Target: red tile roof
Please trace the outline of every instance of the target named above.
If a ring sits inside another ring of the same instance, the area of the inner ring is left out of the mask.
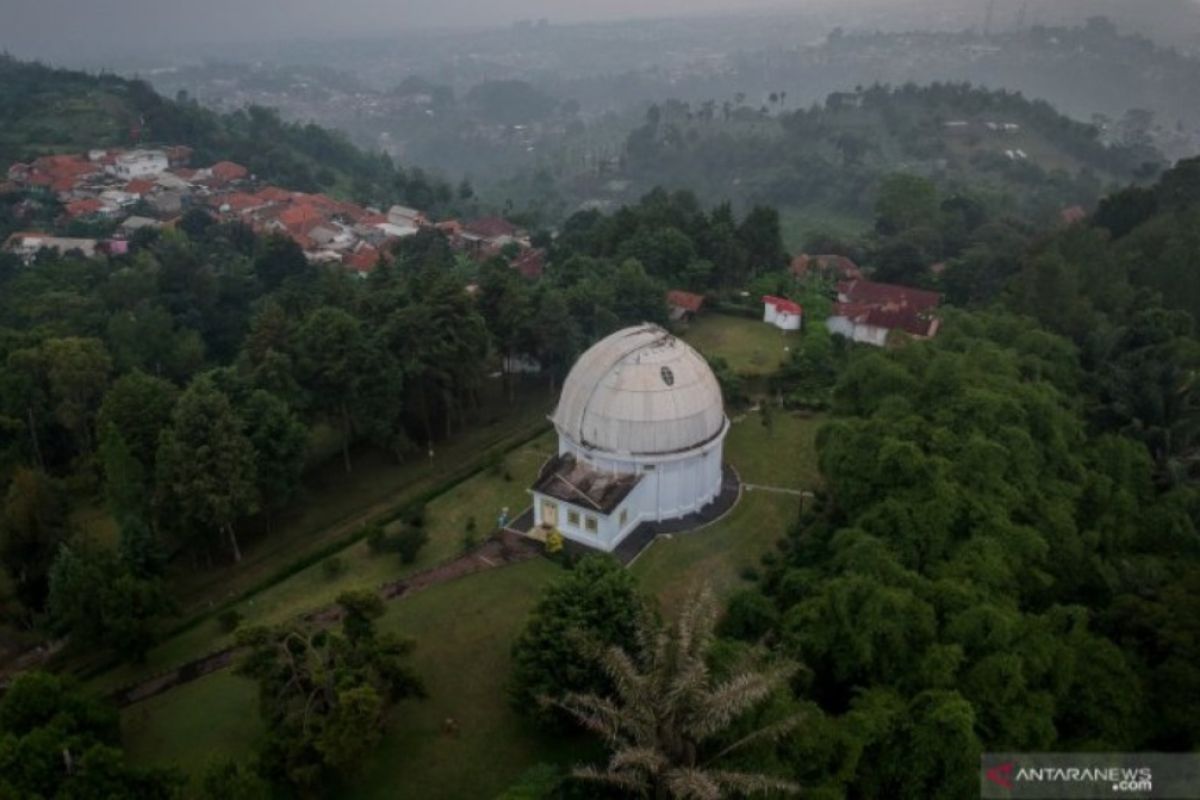
[[[798,315],[802,313],[802,307],[797,303],[788,299],[774,296],[763,296],[762,301],[766,304],[774,306],[778,312]]]
[[[230,182],[243,179],[247,177],[249,173],[247,168],[241,165],[228,161],[222,161],[213,165],[210,169],[213,176],[223,182]]]
[[[705,297],[702,295],[680,290],[672,290],[667,293],[667,305],[679,308],[691,313],[695,313],[699,311],[703,305]]]
[[[235,213],[239,213],[249,209],[256,208],[263,205],[263,201],[258,196],[242,192],[234,192],[226,195],[214,197],[215,205],[219,206],[228,205],[230,210]]]
[[[94,198],[86,198],[69,203],[66,207],[66,212],[69,216],[76,217],[89,215],[97,213],[103,208],[103,204],[98,200]]]
[[[268,186],[258,190],[257,195],[264,200],[270,202],[284,202],[290,200],[293,194],[290,191],[273,186]]]
[[[515,236],[518,230],[514,225],[500,217],[494,216],[482,218],[465,223],[462,227],[468,233],[484,238],[490,239],[505,236]]]
[[[840,302],[882,306],[911,307],[918,311],[922,311],[937,307],[940,301],[940,295],[935,292],[888,284],[878,283],[862,279],[840,282],[837,287]]]
[[[834,303],[833,316],[846,317],[859,324],[891,330],[901,330],[915,336],[928,337],[935,335],[940,325],[940,320],[927,311],[920,311],[912,307],[888,307],[867,305],[855,303]]]
[[[156,185],[154,181],[142,179],[133,179],[124,187],[124,191],[131,194],[142,195],[146,194],[153,190]]]
[[[370,272],[378,265],[380,257],[380,251],[373,247],[368,246],[364,246],[354,253],[346,257],[344,260],[345,265],[359,272]]]
[[[515,269],[526,279],[535,280],[543,276],[545,264],[545,252],[539,249],[525,249],[512,261],[511,266]]]

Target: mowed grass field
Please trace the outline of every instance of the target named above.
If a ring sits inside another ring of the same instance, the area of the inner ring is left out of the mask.
[[[704,355],[724,358],[737,373],[750,376],[768,375],[776,371],[786,360],[790,348],[800,341],[801,334],[797,332],[784,332],[759,320],[708,312],[699,314],[690,324],[682,338]]]
[[[442,584],[390,604],[380,628],[413,638],[418,644],[411,663],[426,682],[429,698],[402,703],[393,713],[380,748],[336,796],[343,799],[421,798],[425,800],[493,797],[535,763],[577,763],[595,754],[594,744],[584,737],[547,736],[530,725],[508,702],[506,688],[512,645],[542,589],[562,573],[559,565],[539,559]],[[122,714],[126,743],[136,763],[176,765],[195,775],[216,757],[246,758],[261,734],[253,685],[225,671],[128,708]],[[749,491],[729,515],[703,530],[655,542],[631,568],[645,592],[670,612],[696,587],[707,581],[724,597],[747,585],[742,573],[758,564],[796,517],[800,499],[787,493]],[[769,431],[756,413],[749,413],[732,427],[726,453],[745,481],[794,489],[815,489],[819,482],[813,441],[821,420],[777,413]],[[515,502],[554,443],[543,436],[510,456],[511,482],[487,471],[463,483],[427,506],[428,524],[440,548],[455,548],[468,515],[489,516],[503,503],[518,511]],[[331,592],[317,564],[311,577],[304,574],[256,600],[262,619],[285,619],[320,604]],[[366,584],[404,574],[394,557],[364,557],[354,562]],[[446,719],[453,719],[458,733],[446,733]]]

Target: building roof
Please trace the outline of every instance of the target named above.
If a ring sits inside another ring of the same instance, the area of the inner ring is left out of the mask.
[[[777,312],[798,315],[802,314],[802,307],[797,303],[788,299],[775,296],[767,295],[762,298],[764,304],[774,306]]]
[[[927,310],[919,311],[911,307],[895,307],[875,306],[851,303],[834,303],[832,317],[844,317],[858,324],[890,330],[901,330],[914,336],[933,337],[940,326],[940,320]]]
[[[697,313],[702,308],[705,296],[680,290],[672,290],[667,293],[667,305],[678,308],[691,313]]]
[[[222,181],[229,182],[245,178],[248,174],[248,169],[241,165],[228,161],[222,161],[213,165],[210,169],[213,176]]]
[[[135,179],[128,182],[125,186],[123,190],[128,193],[141,196],[150,192],[157,186],[156,182],[144,179]]]
[[[645,324],[615,332],[588,349],[575,363],[565,381],[557,408],[552,418],[559,432],[584,448],[624,455],[648,455],[677,453],[703,445],[725,432],[727,424],[719,385],[707,362],[695,350],[657,325]]]
[[[516,269],[525,279],[536,280],[543,275],[545,267],[545,254],[543,250],[530,248],[522,251],[511,263],[512,268]]]
[[[642,478],[640,474],[623,474],[597,470],[568,453],[559,455],[547,462],[532,488],[534,492],[553,497],[577,507],[599,513],[607,516],[617,509]]]
[[[506,236],[510,237],[515,236],[518,230],[514,225],[500,217],[495,216],[477,219],[466,223],[462,226],[464,231],[482,238],[497,238]]]
[[[839,283],[837,288],[840,302],[881,306],[911,307],[917,311],[922,311],[937,307],[940,301],[940,295],[935,292],[888,284],[878,283],[865,280],[852,280]]]

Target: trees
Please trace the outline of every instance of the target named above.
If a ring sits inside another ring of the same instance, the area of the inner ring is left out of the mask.
[[[373,621],[383,613],[382,601],[374,593],[348,592],[338,598],[343,615],[341,633],[291,626],[276,630],[257,628],[241,632],[238,641],[250,650],[237,669],[239,673],[258,681],[261,713],[271,732],[261,755],[265,775],[310,790],[337,773],[351,768],[379,742],[385,712],[400,699],[423,694],[420,682],[403,663],[413,644],[375,631]]]
[[[166,380],[148,375],[137,369],[117,377],[105,394],[96,417],[96,428],[102,437],[110,425],[121,436],[133,457],[140,463],[146,475],[153,476],[160,432],[170,423],[172,409],[179,394],[175,386]]]
[[[513,670],[510,687],[513,706],[527,713],[537,713],[544,723],[556,719],[537,704],[540,697],[557,699],[569,692],[594,692],[604,690],[609,684],[594,654],[602,648],[616,646],[632,653],[636,647],[637,619],[647,611],[632,576],[610,557],[593,555],[584,558],[566,575],[546,588],[513,646]]]
[[[71,432],[82,452],[89,453],[94,445],[90,420],[106,388],[112,363],[102,342],[96,339],[76,337],[49,339],[42,345],[41,352],[47,381],[58,421]]]
[[[18,468],[12,478],[0,517],[0,558],[13,583],[15,592],[27,614],[38,612],[44,607],[48,585],[48,574],[56,552],[66,533],[66,506],[58,488],[46,474],[28,468]]]
[[[268,392],[258,389],[250,393],[238,410],[245,425],[245,434],[254,452],[254,472],[258,495],[264,508],[279,509],[292,499],[299,487],[308,443],[308,431],[283,400]]]
[[[643,616],[638,636],[641,650],[633,654],[614,646],[606,650],[601,660],[613,688],[609,695],[571,693],[557,703],[587,729],[603,738],[611,752],[606,768],[587,767],[576,771],[576,776],[651,797],[717,800],[731,792],[741,795],[773,792],[794,793],[799,788],[789,781],[754,772],[738,771],[728,766],[732,758],[777,741],[799,726],[800,718],[794,714],[766,721],[759,717],[744,727],[748,717],[783,689],[796,669],[784,662],[761,666],[745,662],[727,674],[715,673],[709,663],[718,611],[710,591],[693,597],[673,626],[666,630]]]
[[[148,510],[146,472],[140,461],[135,458],[125,440],[112,424],[102,430],[99,453],[104,479],[105,496],[109,510],[116,519],[123,519],[133,516],[143,517]]]
[[[241,555],[234,527],[239,518],[257,509],[260,500],[256,485],[255,452],[229,402],[210,377],[200,377],[192,383],[180,398],[173,412],[171,426],[163,432],[157,458],[157,506],[159,518],[166,527],[179,533],[189,542],[210,547],[221,539],[226,543],[235,562],[240,561]]]
[[[331,307],[324,307],[314,311],[305,318],[298,331],[299,364],[302,384],[309,390],[314,407],[328,415],[337,425],[342,437],[343,461],[347,472],[351,471],[350,446],[354,431],[353,409],[362,389],[362,379],[370,353],[361,322],[347,312]]]
[[[796,529],[761,589],[773,607],[742,600],[732,623],[806,666],[805,686],[822,714],[811,737],[807,728],[796,736],[791,763],[827,792],[857,796],[956,797],[973,790],[971,766],[981,750],[1127,749],[1178,737],[1182,729],[1167,709],[1146,709],[1160,697],[1149,676],[1165,663],[1159,646],[1134,644],[1164,626],[1164,616],[1143,627],[1169,589],[1195,562],[1194,524],[1182,495],[1155,495],[1152,459],[1131,439],[1095,435],[1080,415],[1078,395],[1106,366],[1082,378],[1076,349],[1014,317],[955,313],[937,339],[924,345],[852,357],[832,395],[843,417],[823,428],[817,440],[826,496]],[[1127,333],[1127,342],[1154,343],[1171,330],[1168,320],[1151,315]],[[1176,698],[1198,697],[1193,673],[1171,668]]]
[[[157,576],[146,572],[151,565],[147,556],[131,549],[128,554],[119,554],[86,539],[78,539],[60,548],[50,572],[48,609],[53,626],[61,633],[69,633],[74,644],[89,647],[106,647],[123,657],[141,662],[154,640],[156,622],[170,610],[171,605],[161,581]]]
[[[169,800],[183,781],[172,771],[136,769],[126,764],[120,745],[119,726],[116,711],[85,693],[72,679],[41,672],[27,672],[17,677],[0,700],[0,796],[19,798],[52,798],[64,800],[121,797],[135,797],[150,800]]]
[[[880,186],[876,203],[876,231],[886,235],[892,235],[918,228],[935,226],[939,211],[937,189],[931,181],[917,176],[904,173],[895,173],[884,178]]]

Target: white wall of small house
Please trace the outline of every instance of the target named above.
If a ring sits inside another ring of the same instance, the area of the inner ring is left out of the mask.
[[[782,330],[789,331],[799,330],[801,326],[801,319],[800,315],[786,311],[779,311],[776,316],[775,325]]]
[[[613,515],[604,515],[594,510],[533,491],[535,525],[548,525],[554,527],[566,538],[606,552],[611,552],[628,532],[637,524],[635,520],[622,528],[619,524],[621,509],[617,509]],[[589,519],[595,522],[595,530],[589,529]],[[627,519],[631,517],[627,512]]]
[[[769,303],[764,303],[764,310],[763,321],[770,324],[777,324],[778,314],[775,304]]]
[[[886,328],[855,323],[850,318],[843,316],[832,316],[827,319],[826,324],[831,333],[836,333],[844,336],[852,341],[882,347],[886,345],[889,332]]]

